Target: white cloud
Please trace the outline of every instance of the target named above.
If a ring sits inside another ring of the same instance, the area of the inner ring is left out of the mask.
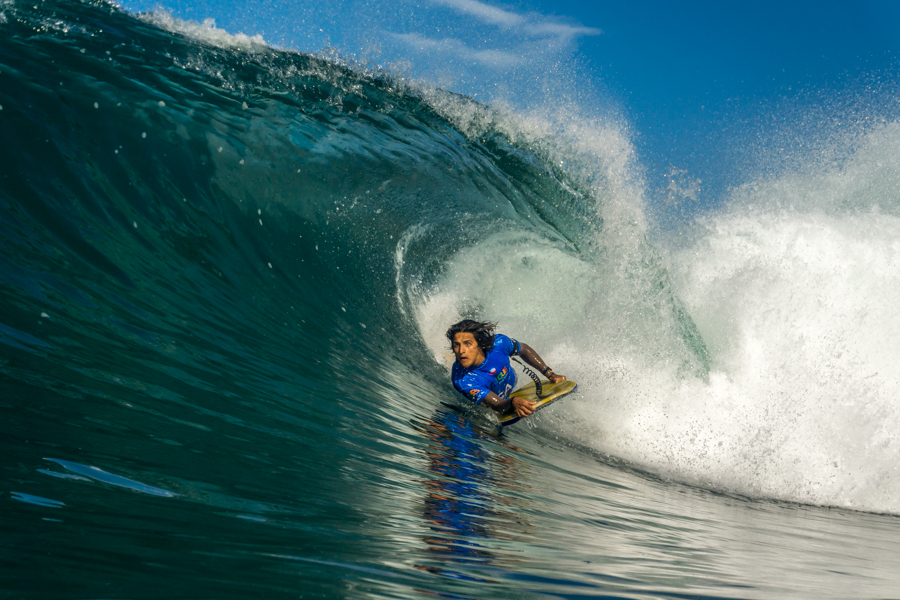
[[[537,14],[524,15],[501,9],[477,0],[429,0],[434,4],[445,6],[467,15],[471,16],[485,23],[501,27],[505,29],[514,29],[522,33],[537,37],[552,37],[557,38],[561,41],[569,41],[578,37],[599,35],[603,33],[601,29],[576,25],[572,25]]]
[[[532,23],[526,26],[526,30],[536,35],[550,35],[554,37],[569,39],[584,36],[595,36],[604,33],[601,29],[582,26],[574,26],[562,23],[543,21],[545,22]]]
[[[565,55],[575,51],[578,40],[582,37],[600,35],[602,30],[535,13],[518,13],[478,0],[426,0],[432,7],[418,31],[391,32],[382,30],[396,45],[398,50],[431,77],[441,76],[441,85],[451,87],[462,81],[471,86],[476,81],[494,81],[498,73],[503,73],[500,86],[492,88],[489,93],[499,93],[514,81],[529,81],[528,86],[532,86],[565,61]],[[419,7],[423,0],[409,0]],[[478,72],[485,70],[494,72],[490,74]]]
[[[499,50],[480,50],[471,48],[460,40],[453,38],[436,39],[423,36],[417,33],[408,34],[388,34],[395,39],[412,49],[421,52],[435,52],[452,56],[466,62],[474,62],[484,66],[495,68],[506,68],[520,65],[526,62],[524,57],[520,54]]]
[[[453,8],[459,12],[471,15],[487,23],[504,27],[515,27],[524,23],[527,20],[521,15],[500,9],[476,0],[431,0],[431,2]]]

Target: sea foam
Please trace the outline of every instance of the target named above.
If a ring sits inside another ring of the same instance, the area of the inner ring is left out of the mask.
[[[738,187],[725,207],[702,217],[694,229],[679,232],[692,241],[660,255],[667,267],[661,275],[652,265],[655,252],[638,241],[644,230],[611,219],[598,234],[603,255],[584,256],[530,234],[498,234],[458,254],[439,285],[420,302],[417,321],[440,362],[448,361],[441,333],[451,319],[472,313],[500,322],[501,330],[533,345],[556,370],[580,382],[580,396],[557,409],[566,413],[545,422],[553,433],[666,478],[746,496],[890,513],[900,512],[900,478],[897,473],[900,379],[895,365],[900,355],[900,220],[895,182],[900,169],[896,140],[900,127],[889,123],[853,140],[842,160],[818,162]],[[652,291],[667,284],[700,335],[709,359],[707,372],[681,368],[684,354],[678,310],[669,310]],[[631,212],[640,210],[633,199],[624,199]]]

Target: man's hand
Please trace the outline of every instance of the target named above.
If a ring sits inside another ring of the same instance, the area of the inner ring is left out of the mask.
[[[512,404],[516,412],[519,417],[525,417],[531,415],[534,411],[535,402],[529,401],[521,397],[514,396],[512,399]]]
[[[555,384],[567,380],[566,376],[554,373],[549,376],[549,380],[553,383]]]

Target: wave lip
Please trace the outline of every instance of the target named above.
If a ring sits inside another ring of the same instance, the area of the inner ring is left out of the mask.
[[[170,32],[179,34],[220,48],[241,51],[260,51],[272,49],[260,34],[250,35],[242,33],[232,34],[223,29],[216,27],[215,20],[210,18],[204,20],[200,22],[175,18],[167,11],[162,9],[138,15],[140,19]]]

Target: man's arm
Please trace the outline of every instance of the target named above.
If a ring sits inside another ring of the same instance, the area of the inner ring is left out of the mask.
[[[482,404],[486,405],[501,414],[507,411],[512,407],[520,417],[528,416],[534,412],[534,408],[535,402],[529,402],[523,398],[514,396],[508,399],[504,399],[494,392],[490,392],[482,399]]]
[[[519,342],[521,350],[519,354],[525,362],[546,376],[553,383],[558,383],[566,380],[566,376],[556,374],[550,369],[534,349],[526,344]]]
[[[507,410],[511,403],[511,398],[504,399],[497,394],[491,391],[489,391],[487,395],[482,399],[481,404],[485,405],[498,412],[501,413]]]

